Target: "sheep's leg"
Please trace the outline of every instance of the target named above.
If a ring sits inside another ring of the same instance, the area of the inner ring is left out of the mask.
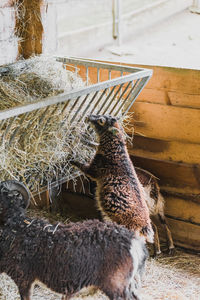
[[[65,295],[63,295],[61,299],[62,300],[66,300],[70,299],[69,296]]]
[[[96,173],[94,168],[93,170],[90,165],[79,163],[81,162],[76,161],[72,161],[71,164],[76,167],[87,176],[92,177],[90,178],[94,178],[96,177]]]
[[[158,216],[159,214],[159,218],[161,223],[165,228],[166,233],[168,242],[169,254],[173,254],[175,250],[175,248],[172,237],[171,232],[168,226],[166,219],[164,215],[159,213]]]
[[[19,276],[16,275],[18,274],[15,274],[16,276],[14,279],[12,275],[12,278],[18,287],[19,292],[21,300],[31,300],[32,292],[32,287],[33,281],[27,281],[26,278],[29,277],[24,275],[22,278],[18,273]]]
[[[152,222],[152,226],[154,231],[154,256],[161,254],[160,244],[158,232],[157,226]]]
[[[24,289],[23,289],[19,287],[19,291],[21,299],[22,300],[31,300],[31,289],[30,288]]]
[[[102,166],[101,159],[101,154],[97,155],[91,164],[84,164],[80,162],[76,161],[71,161],[71,164],[79,169],[87,176],[91,178],[92,179],[97,179],[99,175],[99,171]]]

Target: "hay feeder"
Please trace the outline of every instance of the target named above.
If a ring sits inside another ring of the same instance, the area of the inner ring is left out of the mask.
[[[76,178],[80,174],[70,164],[70,160],[78,157],[81,161],[86,161],[93,155],[94,151],[87,142],[94,143],[95,139],[94,134],[88,129],[87,125],[84,121],[86,116],[90,114],[108,114],[123,118],[127,113],[135,100],[152,75],[152,71],[148,69],[138,68],[105,63],[76,58],[62,57],[56,57],[56,61],[60,63],[67,70],[72,71],[78,76],[82,78],[84,85],[73,88],[70,92],[66,92],[53,96],[17,105],[8,109],[7,108],[0,111],[0,162],[1,180],[5,180],[11,178],[23,181],[29,188],[33,196],[44,191],[48,191],[51,188],[57,186],[63,182]],[[0,75],[8,71],[9,66],[0,67]]]

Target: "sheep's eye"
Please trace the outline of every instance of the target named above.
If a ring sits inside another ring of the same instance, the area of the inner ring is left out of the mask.
[[[98,124],[102,126],[105,125],[106,120],[104,119],[106,118],[101,118],[98,120]]]

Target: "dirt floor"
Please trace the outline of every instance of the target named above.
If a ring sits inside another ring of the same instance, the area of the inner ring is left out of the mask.
[[[180,249],[177,249],[175,255],[171,256],[163,254],[157,259],[150,258],[147,263],[145,275],[143,279],[141,291],[141,300],[200,300],[200,255],[195,255],[184,251]],[[20,300],[17,289],[13,281],[5,274],[0,274],[0,300]],[[61,296],[57,295],[46,289],[36,286],[34,289],[33,300],[57,300],[61,299]],[[68,222],[68,218],[62,217],[58,214],[50,214],[43,211],[35,211],[33,210],[28,212],[30,216],[35,216],[44,217],[52,222],[58,220],[64,222]],[[105,300],[109,299],[99,291],[95,294],[89,294],[86,289],[82,294],[75,297],[71,300]],[[163,249],[165,253],[165,247],[163,244]]]
[[[122,36],[122,42],[120,47],[116,46],[117,43],[112,45],[103,47],[97,51],[93,51],[86,56],[96,59],[123,62],[135,64],[167,66],[196,69],[200,69],[199,50],[200,52],[200,32],[199,28],[200,24],[200,14],[192,13],[187,9],[166,19],[161,22],[143,30],[138,35],[130,36],[128,40]]]

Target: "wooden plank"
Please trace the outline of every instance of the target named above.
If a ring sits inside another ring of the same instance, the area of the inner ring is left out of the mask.
[[[41,15],[42,0],[36,1],[21,0],[17,0],[16,3],[17,9],[16,18],[15,31],[18,38],[19,38],[18,43],[18,49],[19,55],[26,59],[33,55],[42,54],[42,43],[43,27]]]
[[[177,163],[168,161],[151,159],[137,156],[131,156],[132,159],[135,166],[137,166],[147,170],[151,172],[160,179],[160,184],[164,186],[169,185],[169,186],[179,188],[177,187],[183,188],[187,185],[190,189],[194,189],[200,191],[200,165],[193,165],[181,163]]]
[[[148,68],[153,70],[153,75],[147,85],[147,88],[152,89],[159,89],[159,90],[163,89],[166,91],[174,91],[189,94],[200,94],[200,70],[186,69],[182,68],[166,67],[157,66],[143,65],[138,65],[132,64],[131,66],[135,67],[139,67]],[[129,64],[124,64],[127,65],[131,65]]]
[[[148,88],[144,88],[140,94],[139,95],[137,99],[137,101],[152,103],[161,104],[169,104],[169,100],[168,93],[166,91],[162,90],[152,89]]]
[[[176,220],[171,218],[167,218],[172,234],[175,245],[187,248],[188,249],[194,250],[198,252],[200,251],[200,226],[196,225],[186,222],[180,220]]]
[[[153,159],[170,160],[168,161],[182,162],[191,164],[195,164],[200,162],[200,144],[196,144],[184,143],[173,141],[167,141],[144,137],[135,135],[133,141],[133,145],[129,145],[129,153],[132,155],[140,156]]]
[[[192,223],[197,223],[200,227],[200,204],[184,199],[176,198],[178,197],[165,196],[165,214],[175,218],[177,218],[181,219],[185,221],[188,221]]]
[[[135,133],[148,137],[153,138],[164,140],[170,140],[183,142],[196,143],[200,143],[200,110],[196,109],[177,107],[166,105],[147,103],[137,102],[131,107],[130,112],[134,112],[134,118],[133,123],[135,127]]]
[[[178,92],[168,92],[168,94],[171,104],[175,106],[187,107],[194,108],[200,108],[200,94],[196,95],[192,94],[185,94]]]

